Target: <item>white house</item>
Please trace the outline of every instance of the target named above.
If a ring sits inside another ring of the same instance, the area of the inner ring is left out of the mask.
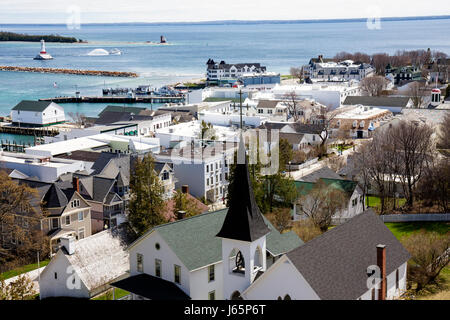
[[[401,244],[372,210],[368,210],[331,230],[282,256],[276,263],[257,279],[242,294],[242,298],[250,300],[361,300],[380,300],[397,298],[406,291],[407,264],[410,254],[403,248]]]
[[[303,67],[304,71],[304,77],[310,78],[313,81],[340,81],[361,80],[366,77],[374,74],[374,68],[370,65],[366,63],[356,63],[351,60],[346,60],[338,62],[333,61],[330,59],[323,59],[323,55],[319,55],[318,58],[314,58],[310,60],[309,64]]]
[[[61,248],[41,273],[39,283],[41,299],[53,297],[91,298],[108,289],[111,282],[126,276],[129,268],[128,259],[128,253],[125,249],[128,242],[127,234],[123,229],[117,229],[106,230],[86,238],[76,241],[73,237],[61,238]]]
[[[395,114],[401,113],[404,108],[413,108],[413,103],[410,97],[402,97],[380,96],[381,97],[373,96],[347,96],[344,102],[343,101],[343,106],[361,105],[367,107],[375,107],[381,109],[388,110]]]
[[[50,101],[37,101],[23,100],[18,104],[11,110],[11,114],[12,124],[18,126],[28,126],[39,127],[48,126],[65,122],[64,108],[57,104]]]

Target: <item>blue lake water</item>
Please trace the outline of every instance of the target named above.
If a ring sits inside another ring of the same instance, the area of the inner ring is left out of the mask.
[[[290,66],[297,66],[307,63],[310,58],[322,54],[328,58],[341,51],[374,53],[379,52],[393,53],[398,50],[409,49],[425,49],[440,50],[450,54],[450,38],[445,36],[450,29],[450,19],[429,20],[381,21],[381,29],[373,30],[368,29],[365,21],[274,24],[270,23],[258,24],[222,24],[208,25],[204,24],[170,25],[82,25],[80,30],[68,30],[65,25],[0,25],[0,30],[32,34],[58,34],[88,40],[87,44],[46,43],[47,50],[55,59],[50,61],[36,61],[32,58],[39,52],[40,44],[23,42],[0,42],[0,65],[139,72],[140,78],[118,78],[52,74],[0,72],[0,115],[7,115],[12,107],[22,100],[74,95],[76,86],[82,95],[101,95],[102,87],[132,87],[143,84],[149,84],[156,87],[175,82],[205,76],[205,62],[210,58],[232,62],[261,62],[268,70],[288,74]],[[63,104],[67,112],[80,112],[93,117],[106,105],[102,104]],[[109,50],[119,48],[123,55],[87,56],[89,52],[98,48]],[[144,43],[148,41],[159,41],[160,35],[164,35],[170,44],[161,46]]]

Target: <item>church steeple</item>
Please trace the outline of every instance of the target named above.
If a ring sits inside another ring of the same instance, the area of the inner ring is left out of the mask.
[[[238,152],[238,160],[234,172],[234,180],[231,186],[231,202],[226,216],[220,232],[215,236],[229,239],[252,242],[268,234],[270,230],[265,223],[256,202],[250,178],[244,142],[241,134]]]

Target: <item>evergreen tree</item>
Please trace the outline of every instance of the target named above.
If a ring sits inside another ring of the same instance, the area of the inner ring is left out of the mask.
[[[138,158],[135,160],[134,171],[131,175],[130,180],[130,185],[131,193],[129,205],[129,215],[128,220],[139,236],[146,232],[148,229],[166,222],[166,220],[163,215],[165,204],[163,197],[164,189],[157,174],[154,169],[154,159],[150,154],[146,154],[142,159]]]

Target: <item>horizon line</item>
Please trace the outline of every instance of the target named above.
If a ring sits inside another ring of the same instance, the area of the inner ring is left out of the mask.
[[[294,19],[253,20],[215,20],[193,21],[170,21],[148,22],[137,21],[133,22],[100,22],[84,23],[81,25],[125,25],[129,24],[136,25],[162,25],[191,24],[239,24],[243,23],[250,24],[260,24],[264,23],[275,24],[303,23],[344,22],[361,22],[366,21],[369,19],[378,19],[388,21],[415,20],[435,20],[450,19],[450,15],[431,15],[427,16],[404,16],[400,17],[396,16],[390,17],[371,17],[349,18],[332,18],[298,19]],[[0,23],[1,26],[16,25],[64,25],[67,23]]]

